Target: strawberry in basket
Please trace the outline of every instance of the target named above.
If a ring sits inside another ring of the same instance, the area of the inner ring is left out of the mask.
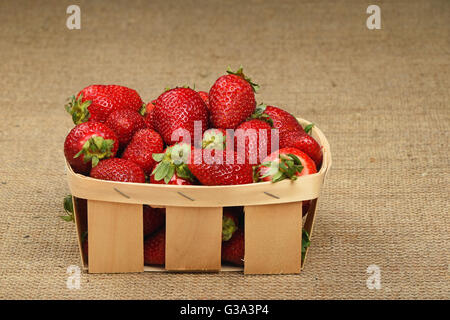
[[[89,122],[85,123],[82,123],[74,127],[66,137],[64,145],[64,153],[67,160],[75,172],[85,174],[89,173],[90,168],[96,166],[100,160],[110,158],[115,156],[119,145],[117,137],[113,131],[102,123],[96,122]]]

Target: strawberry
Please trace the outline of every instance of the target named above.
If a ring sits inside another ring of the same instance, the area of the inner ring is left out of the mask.
[[[242,122],[252,114],[256,107],[255,96],[255,92],[259,87],[243,74],[243,70],[241,66],[237,72],[227,71],[228,74],[223,76],[219,77],[211,88],[209,94],[209,102],[210,120],[213,127],[234,129]]]
[[[188,179],[182,178],[178,176],[176,171],[167,183],[163,180],[165,179],[159,180],[159,181],[155,179],[155,175],[151,175],[150,179],[150,183],[159,184],[179,185],[193,185],[194,183]]]
[[[153,153],[159,153],[163,151],[164,144],[160,135],[155,131],[149,128],[145,128],[137,131],[123,153],[122,158],[132,161],[138,165],[144,170],[145,174],[149,174],[154,166],[156,161],[152,158]]]
[[[246,162],[253,164],[260,164],[265,157],[272,152],[271,147],[271,125],[265,121],[257,119],[253,119],[242,123],[238,126],[235,132],[235,137],[236,145],[235,149],[238,153],[240,157],[245,157]],[[239,162],[243,162],[244,160],[240,160]]]
[[[222,243],[222,261],[228,262],[237,265],[241,266],[244,264],[245,242],[244,229],[240,227],[234,234],[231,239]]]
[[[274,106],[267,106],[263,104],[260,104],[252,115],[251,117],[254,119],[259,119],[264,120],[271,124],[273,128],[278,129],[280,137],[286,134],[291,134],[296,132],[300,132],[304,133],[304,130],[295,117],[286,111]]]
[[[173,143],[181,141],[183,136],[177,137],[172,137],[173,134],[177,134],[190,133],[191,143],[194,138],[194,122],[197,121],[201,122],[202,133],[208,128],[208,109],[201,97],[197,92],[189,88],[183,88],[179,87],[167,91],[161,94],[156,100],[156,106],[153,113],[154,120],[153,121],[155,128],[162,136],[165,142],[169,145]]]
[[[143,205],[143,228],[144,236],[147,236],[151,234],[162,226],[165,222],[165,208],[151,208],[153,207],[147,205]]]
[[[145,183],[145,175],[142,169],[138,165],[131,161],[123,159],[117,158],[113,158],[100,161],[98,165],[91,170],[90,175],[92,178],[115,181],[128,182]]]
[[[137,130],[141,129],[146,127],[143,117],[136,111],[129,109],[119,109],[112,112],[108,117],[104,124],[114,131],[119,141],[119,148],[123,150],[130,141]]]
[[[157,232],[146,239],[144,243],[144,263],[148,265],[165,265],[165,229],[163,228]]]
[[[253,183],[252,172],[252,167],[250,164],[246,163],[241,164],[237,163],[237,153],[232,150],[233,161],[228,161],[226,152],[223,150],[211,149],[213,150],[203,149],[196,152],[191,152],[190,163],[186,164],[189,170],[203,185],[231,185]]]
[[[89,122],[85,123],[82,123],[76,126],[70,131],[65,140],[64,147],[64,153],[67,160],[75,172],[85,174],[89,173],[90,167],[96,166],[100,159],[104,159],[114,157],[118,148],[118,140],[114,132],[109,128],[103,124],[98,122]]]
[[[209,96],[207,92],[203,91],[198,91],[198,93],[205,103],[208,109],[209,109]]]
[[[76,97],[72,96],[69,102],[66,106],[66,110],[70,113],[75,124],[79,124],[88,120],[92,121],[105,122],[111,112],[118,109],[126,108],[139,111],[143,103],[140,97],[136,91],[126,87],[115,85],[92,85],[85,88],[78,93]]]
[[[224,207],[223,210],[222,231],[222,241],[228,241],[232,237],[236,230],[238,230],[239,220],[239,216],[232,208]]]
[[[314,138],[306,133],[297,132],[297,133],[288,134],[280,135],[280,139],[279,144],[280,148],[285,148],[290,147],[298,149],[306,153],[316,164],[316,168],[320,168],[322,161],[322,156],[323,158],[321,147]]]
[[[255,170],[257,175],[256,180],[277,182],[288,178],[292,180],[296,180],[298,176],[312,174],[317,172],[314,161],[305,153],[295,148],[282,148],[268,156],[259,167],[259,170]]]
[[[153,118],[154,118],[153,113],[154,115],[154,107],[155,109],[154,101],[153,101],[149,103],[145,106],[145,107],[141,113],[144,117],[144,121],[145,121],[147,127],[151,129],[154,129]]]
[[[190,172],[186,164],[189,158],[191,150],[191,144],[179,143],[166,148],[163,153],[153,154],[153,158],[157,163],[151,174],[150,183],[161,183],[180,185],[189,185],[195,183],[195,177]]]

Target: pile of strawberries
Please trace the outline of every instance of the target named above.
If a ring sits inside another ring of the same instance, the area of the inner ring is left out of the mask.
[[[316,173],[322,162],[322,150],[316,140],[308,134],[312,126],[303,128],[294,116],[278,107],[261,104],[257,106],[255,93],[259,87],[244,75],[241,67],[235,72],[230,71],[218,78],[208,92],[195,90],[188,87],[178,87],[166,90],[146,105],[135,90],[117,85],[90,85],[69,100],[66,108],[76,126],[67,135],[64,145],[65,157],[74,172],[98,179],[128,182],[185,185],[231,185],[255,183],[266,181],[276,182],[285,179],[295,180],[298,176]],[[242,208],[232,208],[224,216],[224,236],[223,257],[225,261],[242,264],[243,248]],[[164,210],[144,206],[144,220],[151,221],[145,248],[147,264],[164,264]],[[226,252],[232,253],[228,259]]]

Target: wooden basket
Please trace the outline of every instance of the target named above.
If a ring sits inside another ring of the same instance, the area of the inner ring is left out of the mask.
[[[238,270],[243,269],[221,266],[222,206],[244,206],[245,218],[245,249],[244,274],[292,274],[299,273],[304,263],[301,259],[302,226],[312,236],[318,197],[326,175],[331,165],[330,147],[324,135],[317,127],[313,127],[311,134],[323,148],[323,162],[319,173],[300,177],[295,181],[286,180],[275,183],[268,182],[231,186],[183,186],[119,182],[99,180],[74,173],[66,162],[68,182],[74,200],[75,218],[83,267],[91,273],[108,273],[154,271],[200,271],[204,272]],[[166,259],[164,268],[144,266],[143,251],[143,204],[166,207]],[[84,259],[81,243],[83,224],[77,211],[76,198],[87,199],[88,259]],[[302,214],[302,201],[311,200],[309,211],[303,223]],[[304,126],[311,123],[303,119],[297,119]]]

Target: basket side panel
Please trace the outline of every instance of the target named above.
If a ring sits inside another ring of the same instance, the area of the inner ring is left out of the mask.
[[[295,274],[300,272],[301,266],[301,241],[302,219],[302,202],[296,202],[292,203],[255,206],[245,206],[245,247],[244,270],[244,274]]]
[[[88,252],[89,268],[89,273],[110,273],[133,272],[143,272],[144,265],[143,250],[143,209],[141,204],[129,204],[88,200],[88,236],[89,248]]]
[[[185,207],[166,207],[166,260],[165,266],[167,270],[176,271],[219,271],[221,267],[222,216],[222,207],[205,208]]]
[[[312,199],[311,202],[309,210],[305,220],[305,222],[303,227],[308,233],[311,240],[315,219],[317,209],[318,199]],[[303,261],[302,259],[302,269],[307,258],[309,248],[310,247],[306,248],[305,257]]]

